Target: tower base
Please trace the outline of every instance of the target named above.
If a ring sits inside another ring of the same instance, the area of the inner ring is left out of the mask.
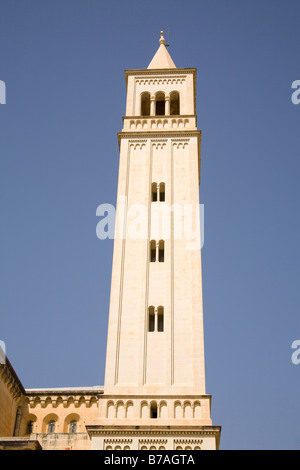
[[[124,426],[87,425],[86,427],[92,443],[90,448],[93,450],[187,450],[219,450],[221,428],[218,426]]]

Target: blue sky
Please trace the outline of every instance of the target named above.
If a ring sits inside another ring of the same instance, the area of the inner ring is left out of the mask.
[[[147,67],[157,49],[161,28],[170,43],[169,51],[177,67],[197,67],[197,104],[198,126],[202,131],[201,203],[205,205],[205,243],[202,251],[207,393],[212,394],[212,423],[222,426],[221,449],[300,449],[299,407],[300,367],[291,362],[291,343],[300,337],[299,292],[299,206],[300,106],[291,103],[292,81],[300,79],[300,5],[298,0],[203,0],[138,2],[133,0],[104,2],[97,0],[0,0],[0,79],[6,83],[6,105],[0,106],[0,204],[1,216],[0,275],[0,340],[5,341],[7,354],[23,384],[26,388],[102,385],[104,373],[113,242],[96,238],[96,208],[103,203],[115,204],[118,172],[118,151],[117,132],[121,130],[126,96],[124,69]]]

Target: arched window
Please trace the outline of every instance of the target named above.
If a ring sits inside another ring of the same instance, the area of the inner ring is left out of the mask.
[[[148,322],[148,331],[150,332],[154,332],[155,330],[155,310],[153,306],[150,306],[148,310],[149,311]]]
[[[158,187],[157,183],[153,182],[155,183],[152,183],[152,202],[157,202],[157,191]]]
[[[158,115],[165,115],[165,94],[162,92],[158,92],[155,97],[155,114]]]
[[[151,404],[150,411],[150,418],[155,419],[157,419],[158,416],[157,411],[157,404],[156,402],[152,402]]]
[[[179,93],[175,91],[170,94],[170,115],[179,115],[180,113],[180,100]]]
[[[159,249],[158,258],[159,262],[164,262],[164,241],[162,240],[160,240],[158,246],[159,244]]]
[[[164,309],[161,305],[159,308],[158,306],[158,322],[157,320],[158,328],[158,332],[163,332],[164,330]]]
[[[155,262],[156,260],[156,242],[155,240],[151,240],[150,245],[150,260],[151,262]]]
[[[72,433],[76,433],[77,424],[76,420],[72,420],[70,423],[70,429],[69,427],[70,433],[74,434]]]
[[[150,93],[146,92],[143,92],[141,96],[141,115],[144,116],[150,116]]]
[[[55,422],[56,421],[53,420],[49,421],[48,426],[48,433],[54,433],[55,427]]]
[[[159,200],[160,202],[164,202],[165,200],[165,183],[160,183],[159,186]]]

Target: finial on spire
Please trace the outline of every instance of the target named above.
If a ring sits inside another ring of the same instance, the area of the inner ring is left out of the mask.
[[[161,31],[161,36],[159,42],[161,44],[165,44],[165,40],[163,35],[163,31]]]
[[[155,55],[150,63],[148,67],[148,69],[163,69],[176,68],[176,67],[167,49],[168,44],[165,44],[165,40],[163,35],[163,31],[161,31],[161,36],[159,40],[160,45]]]

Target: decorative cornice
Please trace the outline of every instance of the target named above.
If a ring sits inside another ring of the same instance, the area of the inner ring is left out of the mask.
[[[115,439],[109,438],[105,438],[107,439],[104,439],[105,444],[132,444],[133,440],[134,439],[119,438]]]
[[[200,138],[201,134],[201,130],[184,130],[180,131],[176,130],[175,131],[171,130],[165,131],[167,130],[155,131],[139,131],[138,133],[135,131],[124,131],[118,132],[119,143],[121,138],[133,139],[131,138],[140,139],[152,139],[156,137],[163,138],[172,138],[176,137],[180,138],[185,137],[196,137]]]
[[[193,427],[189,426],[184,426],[181,428],[177,426],[166,426],[151,428],[144,426],[127,427],[125,426],[113,426],[91,425],[87,425],[86,428],[90,437],[95,435],[110,436],[160,436],[171,437],[180,436],[181,439],[185,436],[192,436],[198,439],[203,436],[219,436],[221,431],[221,426],[197,426]]]
[[[177,75],[188,74],[196,74],[197,70],[196,68],[177,68],[173,69],[126,69],[125,72],[125,76],[127,77],[131,75],[137,76],[138,75],[143,75],[147,76],[152,75],[152,76],[159,75],[174,75],[179,74]]]
[[[93,387],[77,387],[55,388],[33,389],[26,389],[25,391],[27,396],[45,396],[66,395],[70,396],[79,395],[91,395],[96,396],[100,394],[101,396],[104,392],[104,388],[100,386]]]

